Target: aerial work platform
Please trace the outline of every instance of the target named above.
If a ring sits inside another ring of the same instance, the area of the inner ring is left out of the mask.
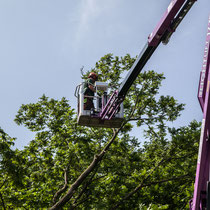
[[[110,120],[102,120],[98,117],[95,117],[91,115],[90,111],[87,110],[86,113],[85,113],[78,115],[78,121],[77,121],[79,125],[91,127],[97,127],[114,128],[119,128],[121,125],[123,120],[124,119],[118,116],[115,117]]]
[[[123,121],[123,114],[124,116],[123,108],[123,104],[120,105],[117,112],[112,116],[107,113],[107,116],[103,118],[101,116],[101,112],[112,99],[108,94],[107,96],[108,90],[108,84],[104,82],[95,82],[94,87],[95,85],[96,91],[95,96],[85,96],[84,93],[84,83],[82,83],[76,88],[75,95],[78,99],[78,115],[77,122],[79,125],[91,127],[96,127],[115,128],[119,128],[121,125]],[[84,98],[87,97],[91,97],[93,100],[95,109],[91,110],[85,110],[84,107]]]

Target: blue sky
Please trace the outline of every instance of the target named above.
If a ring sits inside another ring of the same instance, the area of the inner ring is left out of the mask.
[[[43,94],[56,99],[66,97],[72,107],[76,108],[76,101],[74,95],[75,86],[80,82],[80,69],[83,65],[85,70],[90,69],[104,54],[111,53],[120,57],[129,52],[132,56],[138,55],[146,42],[148,36],[153,30],[171,1],[167,0],[134,0],[130,1],[126,0],[33,0],[0,0],[0,70],[1,74],[0,91],[1,95],[0,112],[0,125],[11,137],[17,137],[16,146],[21,148],[33,138],[33,134],[23,127],[17,126],[13,120],[21,104],[36,102]],[[163,73],[167,77],[160,90],[160,94],[174,96],[178,101],[186,104],[186,109],[174,126],[186,125],[193,119],[200,121],[203,116],[197,98],[198,81],[203,59],[208,17],[210,13],[210,0],[198,0],[173,35],[169,44],[165,46],[161,44],[143,70],[153,70]],[[139,136],[138,129],[134,129],[134,135]]]

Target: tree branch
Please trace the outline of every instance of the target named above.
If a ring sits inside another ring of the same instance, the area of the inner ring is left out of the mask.
[[[128,121],[132,121],[143,120],[143,121],[150,120],[154,120],[158,119],[158,117],[144,118],[138,117],[136,118],[132,118]]]
[[[186,174],[181,176],[175,177],[173,177],[171,178],[158,181],[149,183],[148,184],[144,184],[143,183],[142,188],[145,187],[153,185],[160,184],[171,181],[182,179],[186,177],[189,177],[189,174]]]
[[[192,152],[191,154],[190,152],[190,154],[178,157],[172,157],[168,159],[170,160],[175,160],[184,159],[190,157],[191,157],[196,154]]]
[[[151,182],[147,184],[143,184],[143,182],[140,183],[133,191],[129,193],[118,203],[112,208],[112,210],[117,209],[124,201],[128,199],[139,190],[144,187],[147,187],[153,185],[160,184],[171,181],[182,179],[186,177],[189,177],[189,174],[187,174],[177,177],[173,177],[168,179],[160,180],[155,182]]]
[[[118,134],[124,126],[129,120],[133,115],[136,109],[140,96],[140,94],[138,94],[136,100],[134,107],[132,108],[128,118],[125,120],[124,121],[119,129],[115,130],[114,128],[113,133],[114,131],[113,136],[111,139],[101,152],[97,155],[95,155],[93,160],[90,164],[77,179],[71,186],[67,193],[55,204],[49,209],[51,210],[58,209],[65,205],[72,197],[76,191],[83,182],[88,176],[97,166],[103,158],[105,153],[108,151],[111,145],[114,141],[116,138]]]
[[[103,158],[105,153],[108,151],[112,143],[113,143],[117,136],[120,131],[127,122],[123,122],[125,123],[122,123],[121,127],[114,132],[113,136],[109,142],[101,152],[97,155],[95,155],[93,160],[91,163],[83,172],[78,178],[71,186],[67,193],[55,204],[49,209],[51,210],[58,209],[65,205],[72,197],[78,188],[88,176],[95,168]]]
[[[102,178],[108,176],[106,175],[105,175],[98,177],[95,179],[93,179],[95,174],[95,172],[93,176],[91,176],[90,181],[90,183],[87,183],[84,188],[79,195],[78,198],[76,198],[73,204],[69,209],[69,210],[73,210],[83,203],[89,199],[88,196],[81,201],[77,203],[76,203],[77,201],[87,189],[88,186],[95,181]]]
[[[168,159],[167,154],[168,152],[168,156],[174,149],[173,146],[170,150],[165,152],[165,154],[163,154],[163,157],[157,164],[154,168],[152,168],[149,170],[148,171],[147,176],[146,173],[142,180],[140,184],[132,191],[125,196],[123,197],[125,198],[121,199],[122,200],[118,202],[112,209],[115,209],[119,207],[123,202],[129,198],[134,194],[140,189],[142,188],[143,184],[144,183],[146,182],[148,178],[152,175],[154,171],[166,161],[170,159],[170,156]]]
[[[84,187],[75,200],[73,204],[73,208],[77,207],[76,206],[77,201],[78,201],[85,192],[86,191],[88,186],[93,182],[93,179],[97,171],[97,168],[90,178],[87,183],[86,183]]]
[[[73,210],[77,208],[77,207],[85,202],[90,198],[87,197],[85,198],[75,205],[71,206],[68,210]]]
[[[64,186],[59,190],[55,193],[53,200],[53,204],[55,204],[58,197],[67,189],[68,181],[68,176],[67,175],[69,167],[67,167],[67,168],[64,172]]]

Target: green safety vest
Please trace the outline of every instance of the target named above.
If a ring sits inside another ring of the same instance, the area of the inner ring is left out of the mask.
[[[90,85],[94,86],[94,80],[93,80],[90,78],[89,78],[85,81],[84,88],[84,95],[93,96],[94,96],[94,92],[89,88],[89,84]]]

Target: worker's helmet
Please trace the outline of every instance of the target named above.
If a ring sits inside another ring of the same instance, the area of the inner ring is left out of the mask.
[[[96,82],[98,78],[98,77],[96,73],[92,72],[91,72],[88,77],[89,78],[91,78],[95,80]]]

